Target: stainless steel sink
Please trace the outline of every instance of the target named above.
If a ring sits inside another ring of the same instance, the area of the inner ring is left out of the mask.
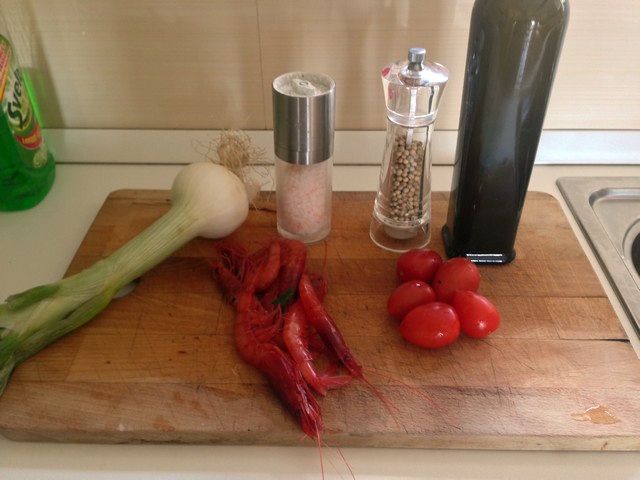
[[[606,273],[613,287],[630,317],[636,330],[640,335],[640,177],[564,177],[557,180],[557,184],[577,221],[591,245],[599,261]]]

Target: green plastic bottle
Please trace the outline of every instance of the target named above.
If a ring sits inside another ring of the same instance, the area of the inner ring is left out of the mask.
[[[4,211],[28,209],[38,204],[48,193],[53,183],[55,175],[55,163],[52,155],[45,146],[40,126],[35,111],[35,99],[30,96],[13,50],[8,40],[0,35],[0,210]]]

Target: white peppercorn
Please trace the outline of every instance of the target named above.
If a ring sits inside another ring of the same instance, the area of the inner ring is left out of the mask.
[[[420,190],[423,171],[425,150],[421,141],[412,141],[408,145],[406,135],[396,135],[391,156],[392,165],[390,169],[392,176],[390,183],[391,191],[389,195],[391,199],[391,215],[393,219],[399,221],[416,220],[421,213],[421,197]]]

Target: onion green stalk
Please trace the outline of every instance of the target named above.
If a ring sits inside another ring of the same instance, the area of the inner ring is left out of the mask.
[[[244,222],[248,213],[248,199],[244,184],[238,177],[222,166],[207,162],[199,162],[183,168],[174,181],[171,192],[172,208],[148,228],[112,254],[77,274],[54,283],[40,286],[9,297],[0,307],[0,394],[4,391],[10,376],[16,366],[62,336],[86,323],[106,307],[119,290],[158,264],[195,237],[221,238],[230,234]]]

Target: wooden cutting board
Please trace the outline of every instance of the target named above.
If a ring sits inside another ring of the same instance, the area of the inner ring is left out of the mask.
[[[640,364],[555,198],[534,191],[528,195],[518,237],[516,261],[507,266],[480,266],[483,279],[480,291],[496,303],[504,317],[502,327],[484,342],[463,337],[449,348],[436,351],[421,350],[402,341],[397,323],[385,314],[386,298],[396,285],[394,262],[396,256],[374,246],[368,236],[373,193],[335,193],[333,233],[326,244],[310,248],[311,269],[319,270],[325,253],[330,290],[325,302],[374,385],[396,408],[389,409],[360,381],[321,399],[325,428],[324,440],[330,445],[380,447],[434,447],[514,449],[640,450]],[[238,359],[231,334],[234,315],[211,279],[208,264],[214,254],[213,241],[196,239],[141,279],[136,291],[114,302],[89,324],[52,345],[19,367],[0,401],[0,431],[10,439],[76,442],[204,442],[234,444],[312,445],[273,395],[261,375]],[[72,274],[114,250],[168,210],[168,191],[127,191],[112,192],[100,211],[68,270]],[[257,247],[276,233],[273,203],[265,198],[233,238]],[[444,252],[439,232],[445,218],[448,196],[437,192],[433,197],[433,249]]]

